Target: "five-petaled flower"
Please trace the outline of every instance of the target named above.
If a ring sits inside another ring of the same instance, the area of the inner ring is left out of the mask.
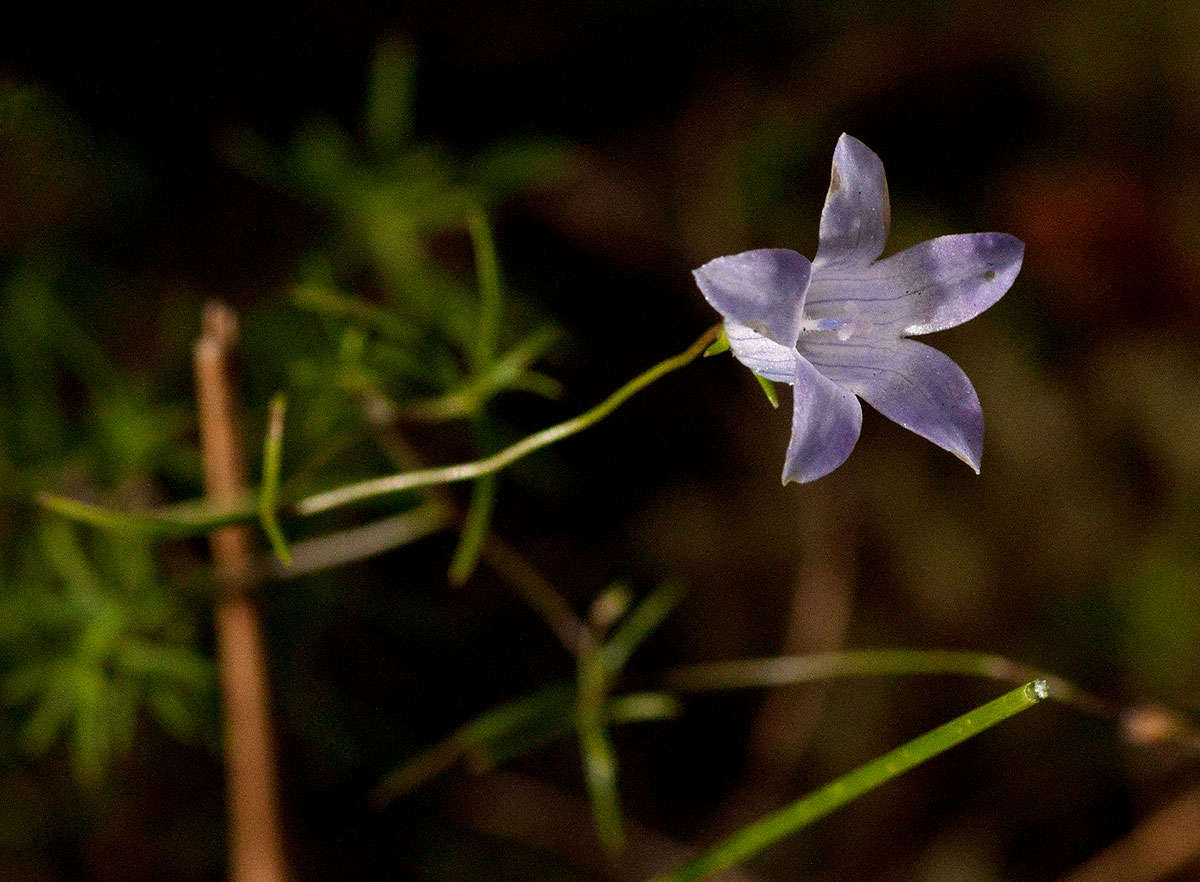
[[[996,302],[1011,286],[1021,268],[1024,246],[1017,238],[1001,233],[950,235],[932,239],[880,261],[890,222],[889,198],[883,167],[878,156],[857,139],[843,133],[834,152],[831,181],[821,219],[817,255],[813,261],[788,249],[763,249],[717,258],[693,271],[705,299],[724,316],[726,337],[736,358],[761,377],[794,385],[792,433],[782,474],[783,483],[810,481],[830,473],[848,458],[861,432],[862,412],[857,396],[891,419],[959,457],[978,473],[982,453],[983,419],[977,394],[963,371],[943,353],[907,337],[949,328],[971,319]]]

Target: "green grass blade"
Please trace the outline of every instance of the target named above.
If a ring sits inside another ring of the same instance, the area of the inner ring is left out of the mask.
[[[1026,684],[945,724],[930,731],[816,790],[788,806],[768,815],[736,832],[725,840],[688,862],[657,878],[654,882],[689,882],[733,866],[757,854],[769,846],[829,814],[838,808],[943,752],[1030,707],[1048,696],[1046,681],[1037,680]]]
[[[448,579],[452,585],[461,586],[468,580],[475,569],[483,547],[486,542],[495,500],[497,475],[489,475],[477,481],[474,485],[470,504],[463,523],[462,531],[448,570]]]
[[[285,414],[287,403],[286,395],[279,393],[270,402],[267,430],[264,440],[262,485],[259,492],[258,509],[260,523],[276,555],[283,564],[290,565],[293,559],[277,516],[282,455],[282,444]]]
[[[671,583],[665,583],[647,596],[623,621],[616,629],[600,650],[607,677],[611,679],[623,668],[632,654],[657,628],[683,597],[681,586]]]
[[[776,388],[773,382],[757,374],[754,375],[772,407],[778,410],[779,404],[779,400]]]

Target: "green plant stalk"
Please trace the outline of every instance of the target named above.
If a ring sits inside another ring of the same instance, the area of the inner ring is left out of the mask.
[[[407,472],[349,485],[301,499],[292,509],[298,515],[312,515],[361,501],[417,488],[472,480],[500,471],[531,453],[577,434],[601,421],[634,395],[663,377],[689,364],[700,356],[721,330],[718,324],[709,329],[684,351],[660,362],[625,384],[596,406],[571,419],[535,433],[488,457],[467,463]],[[123,512],[43,492],[35,498],[40,505],[65,517],[101,528],[134,534],[184,537],[205,534],[216,528],[254,518],[258,513],[255,495],[219,509],[198,500],[150,512]]]
[[[35,496],[35,501],[44,508],[68,519],[118,533],[133,535],[145,535],[181,538],[205,534],[217,528],[247,521],[257,516],[257,501],[254,495],[248,494],[231,505],[219,507],[198,499],[151,511],[127,512],[53,494],[40,493]]]
[[[577,434],[604,419],[631,397],[668,374],[689,364],[700,356],[717,335],[720,326],[712,326],[682,353],[660,362],[622,386],[599,404],[576,417],[535,433],[488,457],[467,463],[402,473],[353,484],[301,499],[295,507],[300,515],[312,515],[360,501],[428,486],[473,480],[499,471],[538,450]]]
[[[697,857],[657,878],[653,882],[685,882],[702,878],[752,857],[771,845],[829,814],[849,802],[943,752],[1030,707],[1047,697],[1049,689],[1043,679],[1028,683],[949,722],[932,730],[835,780],[791,804],[743,828]]]
[[[1046,681],[1055,700],[1094,715],[1109,718],[1117,716],[1120,709],[1111,702],[1093,694],[1062,678],[997,655],[964,651],[909,649],[865,649],[835,651],[802,655],[703,663],[670,669],[661,676],[662,685],[671,691],[688,693],[743,688],[760,688],[856,677],[926,675],[972,676],[1012,683],[1022,683],[1037,679]]]
[[[277,516],[282,456],[282,444],[287,398],[283,392],[274,395],[269,407],[267,427],[264,440],[262,485],[259,492],[258,509],[260,523],[278,559],[285,565],[292,564],[292,556]]]

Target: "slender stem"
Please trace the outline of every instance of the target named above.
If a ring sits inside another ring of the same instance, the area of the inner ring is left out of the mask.
[[[939,727],[867,763],[785,807],[743,828],[693,860],[659,877],[655,882],[685,882],[701,878],[750,858],[769,846],[827,815],[843,805],[966,740],[1032,706],[1047,697],[1048,688],[1044,680],[1037,680],[1026,684]]]
[[[483,559],[495,570],[546,623],[569,652],[576,655],[595,642],[590,628],[575,612],[567,601],[555,588],[526,558],[494,534],[489,536],[482,550]]]
[[[248,595],[256,577],[251,533],[245,526],[227,526],[210,533],[210,543],[221,594],[214,613],[219,673],[222,689],[230,833],[230,874],[234,882],[283,882],[288,876],[278,802],[273,736],[268,707],[269,681],[259,619]],[[237,318],[229,308],[213,302],[205,310],[202,335],[196,343],[194,357],[201,438],[204,452],[205,482],[209,496],[218,504],[231,504],[245,495],[246,472],[237,434],[234,395],[227,356],[237,336]]]
[[[276,555],[284,565],[292,563],[292,556],[278,519],[277,511],[282,458],[282,444],[287,398],[281,391],[270,402],[267,429],[264,440],[262,485],[260,490],[258,510],[261,525]]]
[[[973,676],[1011,683],[1022,683],[1036,679],[1046,681],[1055,700],[1104,718],[1116,718],[1121,710],[1116,704],[1086,691],[1067,680],[997,655],[964,651],[892,649],[867,649],[835,651],[791,656],[704,663],[674,668],[663,673],[662,683],[665,688],[684,693],[743,688],[767,687],[854,677],[924,675],[950,675]]]
[[[598,405],[574,418],[531,435],[491,456],[472,462],[397,474],[345,486],[301,499],[295,507],[300,515],[311,515],[363,500],[431,485],[467,481],[500,471],[525,456],[586,429],[608,416],[632,396],[664,376],[690,363],[700,356],[719,333],[719,325],[709,329],[682,353],[662,361],[625,384]]]
[[[659,363],[624,385],[598,405],[574,418],[536,433],[486,458],[456,465],[411,471],[358,483],[309,496],[292,505],[282,504],[278,510],[291,514],[311,515],[367,499],[417,488],[473,480],[499,471],[531,453],[578,433],[605,418],[632,396],[664,376],[694,361],[719,334],[720,326],[713,326],[683,352]],[[149,512],[125,512],[42,492],[35,497],[38,504],[65,517],[101,528],[132,534],[181,537],[203,534],[219,527],[255,518],[259,515],[256,497],[249,493],[221,501],[192,501]]]

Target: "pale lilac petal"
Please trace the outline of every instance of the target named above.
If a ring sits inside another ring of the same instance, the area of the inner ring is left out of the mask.
[[[786,347],[794,346],[800,329],[806,292],[809,284],[811,264],[806,257],[788,249],[760,249],[714,259],[692,272],[705,298],[725,319],[747,327]]]
[[[813,265],[815,271],[821,268],[847,268],[866,267],[882,254],[890,224],[890,208],[886,179],[882,163],[877,155],[856,138],[843,133],[836,146],[832,166],[831,181],[821,218],[819,246]]]
[[[785,347],[744,326],[727,321],[724,326],[727,338],[734,356],[744,365],[756,374],[772,381],[793,383],[795,375],[795,363],[798,357],[795,347]]]
[[[800,351],[815,368],[831,380],[852,391],[889,418],[959,457],[978,473],[982,454],[983,418],[977,395],[966,375],[953,361],[938,350],[913,340],[889,340],[849,341],[845,343],[813,343],[801,340]]]
[[[917,335],[950,328],[969,320],[995,303],[1011,286],[1021,267],[1025,245],[1014,237],[999,232],[943,236],[919,244],[868,267],[849,270],[814,270],[805,311],[806,319],[843,319],[852,325],[854,332],[880,336]]]
[[[833,471],[849,457],[859,437],[862,419],[861,406],[852,392],[824,376],[803,358],[797,357],[795,361],[792,431],[782,475],[782,483],[812,481]]]

